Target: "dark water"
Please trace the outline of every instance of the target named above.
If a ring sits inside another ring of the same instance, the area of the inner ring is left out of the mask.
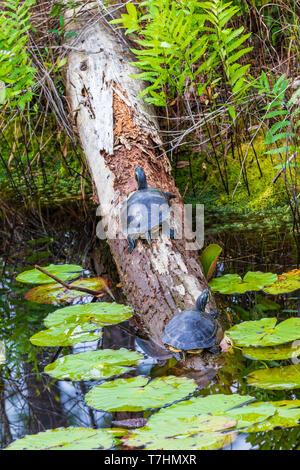
[[[22,257],[11,263],[4,259],[0,287],[0,339],[6,343],[6,364],[0,367],[0,448],[4,447],[17,438],[49,429],[65,426],[102,427],[110,426],[112,420],[139,416],[143,414],[125,412],[114,414],[98,412],[85,405],[84,396],[92,384],[88,382],[73,383],[64,380],[55,382],[43,371],[44,366],[53,361],[56,348],[37,348],[30,343],[29,338],[35,333],[43,328],[43,319],[55,307],[27,302],[22,298],[28,287],[15,282],[16,273],[23,270],[24,261]],[[236,273],[243,275],[248,270],[281,273],[297,268],[297,251],[292,237],[286,233],[237,233],[231,232],[207,237],[206,243],[218,243],[222,245],[223,251],[215,274]],[[257,368],[258,361],[248,360],[237,351],[233,354],[228,354],[222,368],[205,376],[198,372],[191,376],[198,382],[201,390],[196,393],[204,396],[215,393],[232,393],[249,394],[261,401],[291,399],[300,399],[300,392],[296,390],[288,391],[271,391],[253,388],[246,384],[245,375]],[[267,316],[277,316],[279,320],[298,315],[300,310],[300,301],[298,292],[277,296],[276,301],[282,306],[277,312],[261,312],[258,307],[263,294],[248,293],[238,296],[217,296],[221,318],[225,329],[241,320],[258,319]],[[280,429],[262,433],[240,434],[229,449],[296,449],[300,443],[300,427]],[[117,349],[122,347],[150,353],[149,344],[136,340],[136,330],[129,321],[119,325],[105,328],[101,348]],[[145,359],[131,375],[139,374],[157,376],[168,374],[184,374],[174,363],[146,355]],[[96,343],[86,343],[70,348],[68,352],[82,352],[89,349],[95,349]],[[58,263],[62,261],[50,258],[45,260],[44,265],[50,261]]]

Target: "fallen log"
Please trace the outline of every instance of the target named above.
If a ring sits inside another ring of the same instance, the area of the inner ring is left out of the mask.
[[[74,15],[72,11],[66,12],[66,31],[72,31],[77,34],[76,39],[67,44],[68,58],[67,73],[67,92],[74,125],[79,136],[95,189],[95,198],[98,202],[105,234],[116,233],[119,222],[117,208],[138,187],[134,177],[135,167],[140,166],[144,169],[149,185],[176,195],[176,204],[183,208],[182,201],[171,174],[171,166],[164,152],[153,107],[137,97],[143,89],[143,82],[129,77],[138,72],[129,62],[133,60],[127,45],[99,15],[99,11],[86,10]],[[193,307],[198,296],[207,285],[199,259],[197,250],[187,250],[187,238],[172,240],[163,233],[150,246],[143,240],[139,240],[132,254],[128,253],[126,238],[111,237],[107,238],[128,302],[136,312],[139,322],[156,343],[161,344],[161,335],[165,324],[177,311]],[[206,310],[216,309],[212,298]]]

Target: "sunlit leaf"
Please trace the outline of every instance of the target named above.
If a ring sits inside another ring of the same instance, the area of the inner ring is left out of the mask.
[[[30,290],[25,294],[25,298],[30,301],[43,304],[57,304],[78,301],[91,294],[86,293],[74,290],[71,290],[64,287],[57,283],[52,283],[35,287]],[[104,292],[107,285],[107,280],[100,278],[90,278],[86,279],[81,279],[73,282],[69,285],[74,286],[86,288],[96,292]]]
[[[295,365],[285,366],[273,368],[260,369],[248,374],[247,379],[248,384],[259,388],[275,390],[295,389],[300,388],[300,363]]]
[[[43,321],[48,328],[65,324],[83,324],[87,323],[99,327],[119,323],[128,319],[132,316],[134,312],[132,308],[123,304],[100,302],[96,303],[90,303],[71,306],[59,309],[54,312],[49,314]]]
[[[68,355],[61,357],[54,362],[46,366],[44,371],[50,375],[58,379],[70,379],[74,381],[96,379],[105,379],[116,375],[120,375],[130,370],[128,366],[136,365],[139,361],[143,359],[143,355],[136,352],[130,351],[124,348],[117,350],[106,349],[97,351],[88,351],[81,353]]]
[[[5,345],[3,341],[0,341],[0,365],[5,363],[6,361],[6,356]]]
[[[257,321],[248,321],[238,324],[226,331],[226,333],[234,342],[237,346],[271,346],[289,342],[300,338],[300,318],[290,318],[280,323],[276,326],[277,318],[265,318]]]
[[[253,404],[255,405],[250,404],[246,406],[235,408],[226,412],[225,415],[234,418],[237,422],[236,428],[239,429],[264,421],[271,416],[275,415],[276,409],[272,404],[268,403],[262,403],[258,404]]]
[[[281,344],[276,346],[262,347],[251,347],[242,349],[242,353],[247,357],[258,360],[267,360],[271,361],[276,360],[280,360],[298,357],[300,354],[300,341],[297,340],[287,344]]]
[[[298,268],[287,273],[283,273],[282,275],[278,276],[278,281],[272,285],[263,289],[267,293],[271,294],[276,295],[300,289],[300,271]]]
[[[138,411],[153,408],[157,408],[181,399],[194,392],[197,387],[196,383],[191,379],[183,377],[178,377],[170,376],[157,378],[149,382],[149,377],[139,376],[134,378],[124,379],[119,379],[101,384],[92,388],[88,393],[85,398],[88,405],[96,409],[110,411]]]
[[[276,413],[270,418],[263,422],[247,428],[246,432],[257,432],[268,431],[278,427],[287,428],[296,426],[299,424],[300,416],[300,400],[281,400],[283,401],[267,402],[276,407]]]
[[[38,434],[29,435],[15,441],[9,446],[3,450],[81,450],[104,449],[110,449],[114,444],[114,438],[104,429],[95,429],[76,427],[70,427],[68,428],[59,428],[38,433]]]
[[[65,281],[73,279],[79,276],[83,269],[81,266],[75,265],[66,264],[62,265],[57,265],[52,264],[42,268],[47,271],[60,279],[60,280]],[[35,268],[35,269],[28,270],[21,273],[16,277],[17,281],[25,283],[40,284],[45,284],[54,283],[55,281],[50,277]]]
[[[208,280],[211,278],[217,263],[219,257],[222,251],[222,247],[217,244],[209,244],[203,251],[200,256],[200,260],[203,268],[206,279]]]
[[[68,327],[63,326],[61,327],[53,327],[39,332],[34,335],[30,338],[31,343],[37,346],[43,346],[47,347],[58,346],[71,346],[83,342],[90,341],[94,341],[98,339],[102,336],[102,332],[97,331],[93,332],[84,330],[81,325],[73,325]]]

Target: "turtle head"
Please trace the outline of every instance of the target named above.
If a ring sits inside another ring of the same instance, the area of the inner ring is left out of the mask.
[[[146,176],[142,167],[138,166],[137,166],[135,170],[135,178],[137,181],[139,190],[143,189],[147,189],[147,183]]]
[[[199,311],[204,312],[205,310],[206,305],[210,297],[210,293],[209,289],[205,289],[198,298],[196,302],[196,309]]]

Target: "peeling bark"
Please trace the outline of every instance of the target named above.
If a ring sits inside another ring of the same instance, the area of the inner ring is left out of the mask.
[[[69,54],[67,76],[67,90],[73,117],[91,173],[99,202],[101,213],[107,229],[117,227],[118,221],[114,211],[127,196],[137,189],[134,172],[136,166],[142,166],[146,174],[149,185],[176,194],[176,203],[182,204],[181,198],[172,177],[170,164],[164,152],[153,108],[137,97],[143,88],[143,82],[129,77],[138,71],[129,64],[131,58],[128,50],[108,26],[100,21],[93,22],[92,26],[87,26],[90,12],[79,19],[69,21],[68,28],[78,33],[78,40]],[[161,343],[161,334],[164,326],[176,311],[194,306],[197,297],[207,285],[200,263],[197,251],[185,251],[185,240],[171,240],[163,234],[149,246],[144,240],[139,240],[132,254],[127,253],[127,239],[107,239],[128,301],[135,310],[140,322],[156,342]],[[216,307],[212,299],[208,306],[208,310]]]

